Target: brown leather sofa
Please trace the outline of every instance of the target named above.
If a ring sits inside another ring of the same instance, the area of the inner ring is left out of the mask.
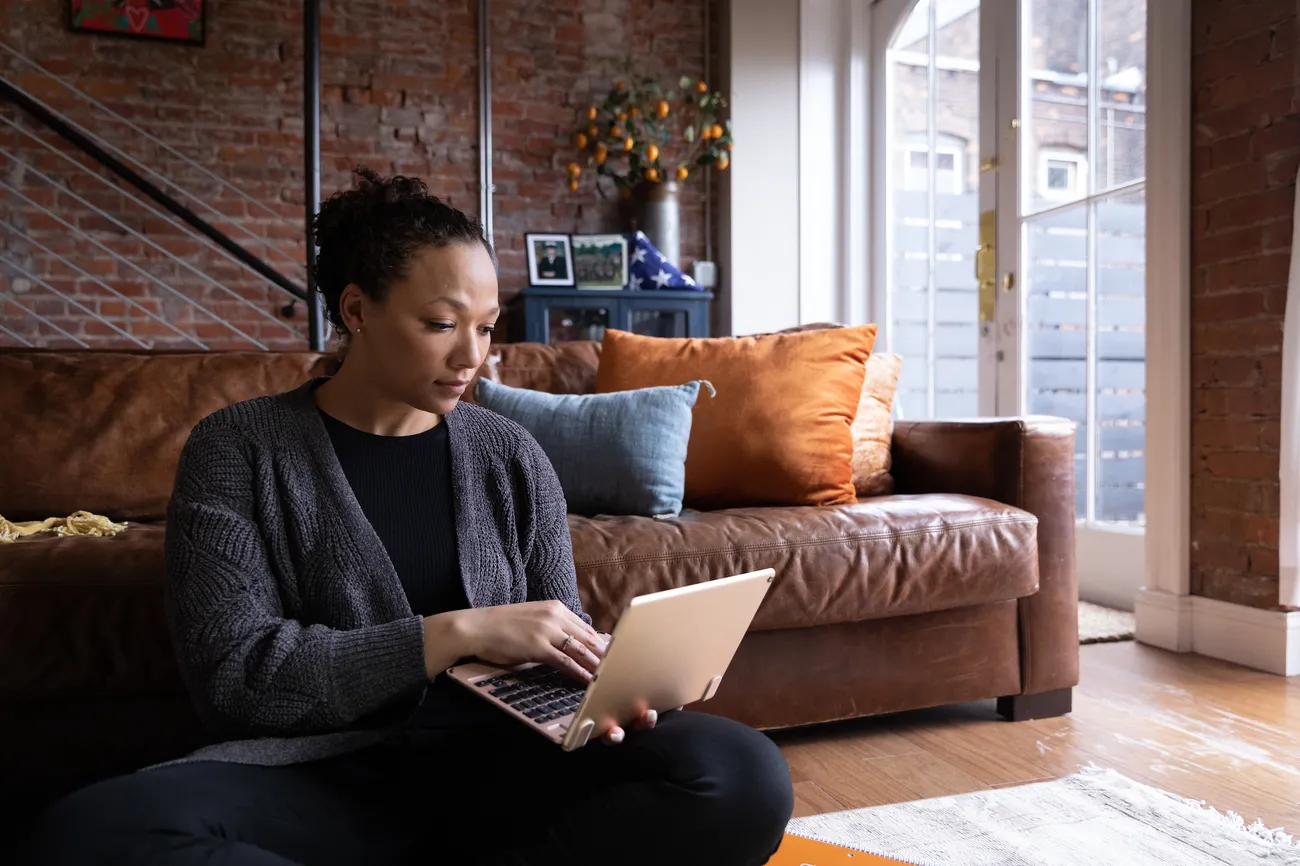
[[[674,520],[621,517],[570,517],[581,597],[600,628],[609,629],[634,595],[769,566],[779,575],[714,700],[700,707],[764,728],[779,728],[978,699],[999,698],[1002,714],[1016,718],[1067,712],[1078,672],[1074,553],[1073,428],[1066,420],[1042,419],[898,423],[892,446],[897,493],[848,506],[751,508],[686,514]],[[0,812],[12,820],[76,785],[184,753],[205,741],[178,678],[162,613],[164,516],[179,452],[190,428],[205,415],[233,401],[288,389],[329,369],[331,358],[305,353],[192,353],[52,352],[0,351],[0,515],[15,521],[86,509],[132,524],[117,538],[32,538],[0,546]],[[555,348],[531,344],[502,345],[484,373],[514,385],[558,392],[590,392],[599,355],[598,344],[578,343]]]

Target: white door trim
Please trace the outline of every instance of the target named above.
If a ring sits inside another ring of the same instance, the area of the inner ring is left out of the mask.
[[[889,47],[918,0],[875,0],[863,16],[869,21],[862,31],[865,38],[854,43],[854,60],[866,66],[865,82],[870,94],[867,104],[873,107],[866,119],[870,147],[866,156],[870,189],[873,193],[869,218],[872,256],[869,264],[868,309],[871,320],[878,324],[878,346],[885,351],[895,351],[890,324],[892,320],[888,288],[890,272],[888,208],[889,134],[889,115],[874,108],[887,105],[889,92],[888,63]],[[859,56],[857,52],[863,45],[866,50],[865,56]]]
[[[1192,611],[1182,600],[1190,594],[1190,559],[1191,388],[1190,383],[1191,322],[1191,79],[1192,45],[1191,0],[1149,0],[1147,7],[1148,71],[1147,125],[1146,334],[1145,555],[1144,587],[1136,603],[1138,640],[1182,653],[1192,648]]]

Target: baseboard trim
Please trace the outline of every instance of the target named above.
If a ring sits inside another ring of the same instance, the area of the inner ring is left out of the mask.
[[[1175,652],[1190,652],[1193,647],[1193,630],[1192,597],[1176,595],[1167,592],[1143,588],[1138,591],[1135,603],[1136,629],[1136,639],[1140,642]]]
[[[1193,652],[1282,676],[1300,675],[1300,611],[1289,612],[1262,609],[1194,596],[1182,596],[1143,588],[1138,594],[1135,607],[1137,639],[1141,642],[1176,652]]]
[[[1194,652],[1283,676],[1300,675],[1300,612],[1266,610],[1194,596],[1192,607]]]

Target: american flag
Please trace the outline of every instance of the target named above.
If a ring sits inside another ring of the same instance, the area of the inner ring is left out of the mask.
[[[637,231],[634,236],[629,267],[629,290],[700,290],[692,277],[683,273],[666,259],[654,246],[643,232]]]

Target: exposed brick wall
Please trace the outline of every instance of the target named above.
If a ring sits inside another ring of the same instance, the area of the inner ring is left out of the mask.
[[[64,27],[66,0],[18,0],[0,6],[3,38],[251,197],[249,202],[175,159],[15,62],[0,60],[0,73],[32,90],[70,117],[142,158],[220,212],[230,235],[250,231],[244,242],[302,283],[301,4],[293,0],[208,0],[208,43],[202,48],[70,33]],[[630,55],[638,69],[651,73],[702,75],[704,0],[572,0],[545,4],[500,0],[493,3],[495,239],[501,253],[501,287],[507,295],[527,284],[521,241],[524,231],[601,231],[621,228],[617,207],[598,204],[588,183],[574,194],[565,189],[562,166],[572,157],[565,142],[577,106],[618,75],[618,61]],[[479,210],[476,4],[470,0],[353,0],[322,4],[322,196],[347,185],[353,164],[425,177],[434,192],[472,214]],[[144,311],[177,323],[215,348],[246,344],[135,270],[116,262],[90,242],[70,240],[67,229],[11,197],[0,196],[0,218],[27,234],[0,233],[0,253],[72,298],[72,304],[0,266],[0,324],[31,339],[67,346],[17,303],[97,347],[131,345],[131,341],[77,309],[78,303],[109,317],[123,312],[129,303],[35,248],[36,241],[75,261],[142,308],[116,324],[155,345],[187,345]],[[0,144],[205,273],[216,276],[252,309],[165,257],[7,158],[0,157],[0,177],[112,249],[128,253],[144,270],[271,346],[300,347],[306,331],[302,305],[287,323],[280,312],[286,296],[77,171],[3,124]],[[704,231],[699,188],[686,189],[683,206],[683,264],[703,255]],[[0,115],[30,128],[20,113],[6,105]],[[0,330],[0,346],[18,342]]]
[[[704,0],[639,1],[607,0],[600,2],[531,3],[511,0],[493,4],[494,174],[497,204],[495,228],[504,289],[518,289],[527,284],[523,239],[528,231],[597,232],[620,227],[619,202],[604,202],[596,195],[591,177],[584,177],[577,193],[562,188],[563,166],[577,155],[567,146],[556,152],[555,141],[575,128],[576,110],[598,100],[620,75],[621,64],[630,51],[640,69],[651,70],[672,87],[681,75],[704,75]],[[685,268],[704,254],[703,204],[698,179],[683,187],[681,194],[682,243],[681,264]]]
[[[1195,0],[1193,5],[1194,173],[1192,190],[1193,226],[1192,381],[1193,385],[1192,586],[1194,594],[1257,607],[1276,607],[1278,598],[1278,477],[1280,428],[1282,327],[1290,253],[1296,170],[1300,162],[1300,113],[1297,102],[1300,74],[1295,0]]]

